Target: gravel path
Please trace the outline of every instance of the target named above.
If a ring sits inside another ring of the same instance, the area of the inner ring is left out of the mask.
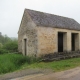
[[[4,74],[5,75],[0,75],[0,80],[12,80],[10,79],[21,77],[19,78],[31,75],[39,74],[37,75],[42,74],[44,74],[54,72],[52,70],[48,69],[43,69],[45,70],[39,69],[25,69],[27,70],[22,70],[10,73]]]
[[[64,71],[58,72],[54,73],[56,72],[52,72],[52,70],[44,69],[46,70],[36,69],[31,69],[19,71],[11,73],[10,73],[0,76],[0,80],[80,80],[80,67],[78,67],[76,68]]]

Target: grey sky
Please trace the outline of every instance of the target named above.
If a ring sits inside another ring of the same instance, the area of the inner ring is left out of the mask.
[[[2,32],[2,34],[6,34],[10,37],[17,37],[17,33],[19,28],[23,13],[25,8],[36,10],[40,11],[54,14],[62,16],[69,17],[74,19],[80,23],[80,0],[0,0],[0,32]]]

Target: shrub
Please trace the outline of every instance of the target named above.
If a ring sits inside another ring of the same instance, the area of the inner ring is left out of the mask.
[[[22,65],[27,64],[28,65],[37,61],[39,60],[37,59],[32,57],[24,56],[20,54],[7,53],[9,54],[4,54],[0,55],[0,74],[14,71],[15,70],[20,69]]]
[[[17,41],[11,41],[9,42],[4,45],[4,49],[8,50],[10,52],[18,52],[18,45]]]
[[[8,53],[8,50],[6,50],[2,48],[0,48],[0,54],[3,54]]]
[[[27,58],[28,57],[17,54],[12,54],[13,56],[11,58],[12,64],[13,62],[16,66],[20,66],[26,62],[27,62]]]
[[[31,56],[32,57],[27,56],[27,60],[28,64],[32,64],[33,63],[41,61],[40,60],[40,58],[35,58],[37,57]]]
[[[27,59],[26,61],[27,58],[26,57],[19,54],[4,54],[0,55],[0,74],[14,71],[14,70],[18,69],[23,65],[21,64],[27,63]]]
[[[2,42],[1,44],[0,42],[0,48],[4,47],[3,46]]]

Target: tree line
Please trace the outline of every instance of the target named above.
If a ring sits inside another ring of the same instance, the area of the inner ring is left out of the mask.
[[[16,52],[18,52],[18,42],[17,38],[11,38],[6,35],[2,35],[1,31],[0,34],[0,54],[3,53]]]

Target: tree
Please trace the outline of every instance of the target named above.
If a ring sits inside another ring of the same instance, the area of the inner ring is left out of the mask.
[[[0,44],[0,48],[4,47],[3,46],[1,42]]]
[[[11,41],[11,39],[6,35],[3,36],[1,33],[0,38],[0,44],[1,42],[4,46],[4,44]]]
[[[18,50],[18,45],[17,40],[12,40],[14,41],[11,41],[7,43],[4,45],[4,49],[8,50],[10,52],[17,52]]]
[[[1,53],[4,53],[4,51],[13,52],[17,52],[18,50],[18,43],[17,38],[10,38],[6,35],[2,36],[4,35],[0,34],[0,49]]]

